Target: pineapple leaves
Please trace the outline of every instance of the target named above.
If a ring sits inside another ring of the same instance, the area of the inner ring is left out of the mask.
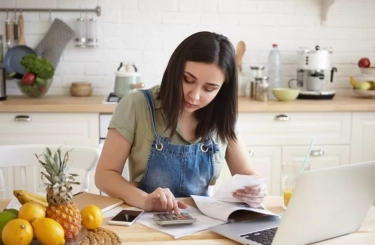
[[[46,150],[48,158],[49,157],[53,156],[52,155],[51,151],[47,146]]]
[[[67,168],[67,164],[69,160],[69,152],[73,150],[73,149],[67,151],[63,153],[60,146],[53,154],[50,149],[51,148],[46,147],[46,150],[40,155],[35,154],[38,161],[42,166],[46,172],[41,172],[41,176],[43,181],[48,180],[51,184],[45,183],[44,184],[53,188],[62,187],[60,186],[70,187],[71,184],[80,184],[79,182],[75,182],[74,177],[79,176],[76,174],[66,174]]]

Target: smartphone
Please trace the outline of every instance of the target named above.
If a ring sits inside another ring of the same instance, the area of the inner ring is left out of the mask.
[[[118,225],[129,226],[133,224],[143,213],[145,211],[133,210],[121,210],[118,214],[108,221],[108,224],[114,225]]]
[[[196,218],[194,218],[187,213],[188,212],[183,212],[179,214],[181,215],[177,215],[173,213],[160,213],[154,214],[153,218],[158,225],[165,226],[178,225],[182,225],[193,224],[196,220]]]

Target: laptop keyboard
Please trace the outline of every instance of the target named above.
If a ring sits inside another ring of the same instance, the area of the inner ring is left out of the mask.
[[[256,242],[263,245],[271,245],[273,239],[276,233],[277,229],[277,227],[275,228],[273,228],[265,230],[249,233],[241,235],[240,236],[252,241]]]

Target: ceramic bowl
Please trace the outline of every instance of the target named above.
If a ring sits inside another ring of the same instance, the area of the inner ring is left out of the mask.
[[[290,101],[294,100],[298,97],[300,90],[296,89],[288,88],[275,88],[271,90],[273,94],[279,101]]]

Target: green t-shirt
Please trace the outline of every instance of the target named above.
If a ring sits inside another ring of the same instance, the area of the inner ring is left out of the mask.
[[[129,169],[130,181],[140,182],[142,178],[146,168],[152,142],[155,138],[152,127],[152,123],[151,116],[146,99],[143,93],[139,91],[135,91],[124,97],[123,97],[117,106],[111,120],[109,127],[115,129],[132,145],[128,159]],[[216,134],[212,138],[213,141],[218,144],[219,151],[214,154],[214,176],[210,184],[211,185],[215,184],[217,178],[218,178],[223,165],[226,164],[225,159],[225,154],[227,146],[227,142],[222,142]],[[156,126],[158,134],[164,137],[169,137],[170,133],[170,130],[165,130],[166,123],[163,117],[160,105],[160,100],[155,99],[159,90],[159,86],[156,86],[152,88],[151,87],[154,100]],[[174,144],[182,144],[187,145],[198,142],[202,139],[197,139],[193,142],[184,139],[177,128],[176,132],[170,141]]]

